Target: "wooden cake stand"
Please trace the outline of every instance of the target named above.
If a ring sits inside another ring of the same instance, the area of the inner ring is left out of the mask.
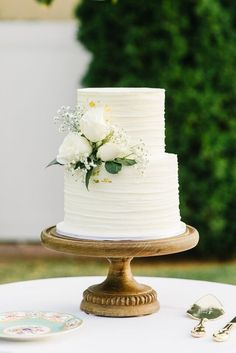
[[[133,277],[130,266],[131,260],[135,257],[144,257],[166,255],[181,252],[195,247],[199,239],[198,231],[191,226],[187,226],[186,232],[178,236],[154,240],[133,241],[125,240],[119,241],[103,240],[99,241],[95,240],[87,240],[63,236],[58,234],[55,226],[43,231],[41,235],[42,241],[45,247],[55,250],[80,256],[103,257],[107,258],[110,264],[107,278],[100,284],[91,286],[84,291],[81,305],[81,309],[87,313],[101,316],[120,317],[126,317],[139,316],[153,313],[159,310],[159,304],[155,290],[146,285],[137,283]]]

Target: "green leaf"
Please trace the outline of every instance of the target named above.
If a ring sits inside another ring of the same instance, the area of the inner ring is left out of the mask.
[[[89,182],[93,172],[93,168],[92,168],[88,170],[85,177],[85,181],[87,190],[89,190],[88,185],[89,187]]]
[[[109,161],[105,162],[105,168],[107,171],[108,172],[112,174],[116,174],[122,169],[122,165],[123,164],[112,161]]]
[[[51,161],[46,167],[46,168],[53,165],[63,165],[56,160],[58,159],[55,159]]]
[[[77,162],[76,163],[74,168],[75,170],[79,168],[80,169],[85,169],[85,167],[84,163],[83,163],[79,161]]]
[[[120,158],[116,158],[115,161],[125,166],[131,166],[136,164],[137,162],[133,159]]]
[[[54,1],[52,0],[36,0],[38,3],[43,4],[48,6],[52,4],[51,3]]]

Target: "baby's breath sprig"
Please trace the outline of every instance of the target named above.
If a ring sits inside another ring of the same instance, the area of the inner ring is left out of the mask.
[[[149,162],[150,155],[143,140],[140,139],[140,140],[139,144],[135,145],[130,148],[132,156],[136,161],[136,169],[143,175]]]
[[[59,125],[59,132],[64,133],[71,132],[75,132],[80,133],[80,120],[84,114],[85,112],[85,107],[83,106],[79,106],[75,108],[74,108],[62,106],[57,112],[57,114],[54,118],[54,122]]]
[[[111,142],[119,144],[123,146],[124,147],[128,147],[130,144],[130,136],[128,136],[126,132],[121,128],[115,125],[113,125],[111,126],[112,130],[112,134],[110,138],[110,140]]]

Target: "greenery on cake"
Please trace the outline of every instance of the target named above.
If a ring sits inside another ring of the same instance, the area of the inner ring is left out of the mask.
[[[98,179],[102,165],[109,174],[118,174],[123,168],[136,165],[142,173],[148,161],[148,154],[142,141],[135,145],[132,145],[129,137],[124,130],[110,123],[110,108],[90,100],[87,105],[80,105],[75,108],[63,107],[59,110],[57,115],[54,119],[55,122],[60,124],[59,131],[63,133],[68,133],[60,147],[56,158],[48,164],[48,166],[57,165],[64,165],[74,176],[82,178],[88,188],[91,177],[97,177],[93,179],[96,183],[100,182],[110,182],[109,178]]]

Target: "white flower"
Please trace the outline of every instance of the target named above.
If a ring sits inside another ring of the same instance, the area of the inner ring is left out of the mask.
[[[87,156],[92,152],[92,148],[90,144],[87,139],[75,133],[70,132],[66,137],[65,137],[63,142],[59,149],[59,152],[56,159],[61,164],[67,164],[74,163]]]
[[[122,147],[117,144],[110,142],[107,143],[103,145],[98,149],[97,156],[99,158],[103,161],[109,161],[113,160],[118,157],[122,157],[122,156],[124,153],[124,151]]]
[[[102,108],[91,108],[87,110],[83,116],[80,121],[80,128],[81,132],[85,135],[87,139],[93,142],[97,142],[102,140],[109,134],[110,130],[109,126],[106,123],[104,119],[104,109]]]

